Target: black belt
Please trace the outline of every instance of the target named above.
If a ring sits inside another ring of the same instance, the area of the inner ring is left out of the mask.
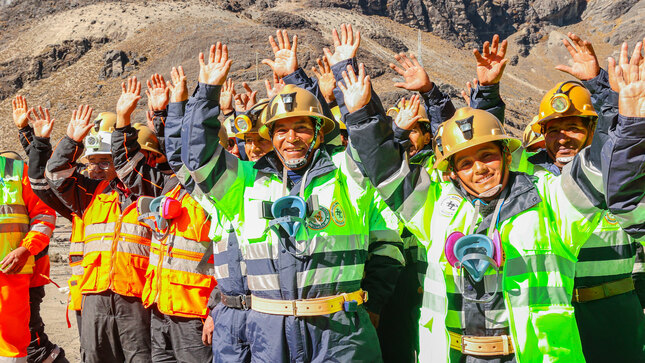
[[[226,306],[231,308],[243,310],[247,310],[251,309],[251,295],[244,295],[228,296],[221,293],[221,300],[222,304]]]

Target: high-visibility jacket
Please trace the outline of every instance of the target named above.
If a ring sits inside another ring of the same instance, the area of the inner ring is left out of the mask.
[[[25,266],[21,269],[20,274],[33,274],[35,262],[34,256],[41,252],[48,244],[55,224],[55,213],[37,198],[32,191],[27,175],[27,165],[21,161],[0,157],[0,197],[0,260],[7,256],[11,251],[21,246],[27,248],[31,254]]]
[[[84,231],[83,220],[74,213],[72,224],[72,231],[70,237],[70,242],[69,263],[71,270],[71,276],[68,281],[69,290],[69,298],[68,309],[71,310],[80,311],[81,309],[82,296],[80,286],[84,270],[82,263],[83,259],[84,243],[83,239]]]
[[[102,181],[97,188],[92,200],[85,210],[82,219],[84,227],[84,252],[82,264],[84,271],[80,289],[83,294],[100,292],[110,290],[121,295],[128,296],[141,297],[145,280],[146,270],[148,266],[151,238],[151,232],[147,226],[139,221],[135,203],[131,204],[122,211],[118,193],[114,190],[103,192],[109,185],[110,181]]]
[[[189,194],[182,192],[182,186],[178,185],[165,196],[181,201],[182,206],[181,216],[169,221],[169,232],[166,238],[160,240],[153,235],[150,252],[150,262],[148,266],[142,298],[145,307],[149,307],[156,302],[158,311],[168,315],[196,318],[205,318],[208,313],[208,299],[216,283],[213,274],[213,266],[212,255],[204,266],[199,265],[211,244],[208,234],[211,225],[205,212]]]

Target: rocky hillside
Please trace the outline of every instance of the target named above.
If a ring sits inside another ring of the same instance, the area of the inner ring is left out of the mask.
[[[359,56],[375,80],[376,89],[385,101],[391,103],[406,93],[391,86],[397,75],[386,66],[398,51],[412,51],[418,54],[434,81],[453,96],[456,103],[464,105],[457,95],[465,82],[475,76],[472,48],[497,33],[510,40],[508,57],[512,60],[503,80],[502,95],[507,103],[509,123],[518,131],[535,112],[541,95],[556,82],[569,78],[553,69],[555,65],[568,60],[568,54],[560,42],[568,30],[594,42],[603,66],[607,57],[615,52],[622,41],[633,43],[644,34],[645,3],[634,0],[371,0],[303,0],[299,1],[267,0],[170,1],[0,0],[0,133],[0,149],[19,148],[11,117],[10,99],[19,93],[27,97],[30,104],[50,107],[57,120],[54,138],[61,137],[73,108],[80,103],[90,103],[97,111],[113,110],[120,91],[119,83],[132,74],[144,79],[157,72],[167,75],[172,66],[183,65],[194,86],[198,71],[197,54],[218,40],[229,44],[234,62],[231,75],[235,80],[248,82],[264,94],[262,80],[270,76],[269,68],[257,62],[272,55],[266,39],[278,28],[287,28],[300,37],[300,64],[310,69],[323,48],[331,45],[330,30],[344,22],[354,23],[365,37]],[[143,112],[138,112],[134,118],[143,119]],[[144,110],[145,98],[139,108]]]

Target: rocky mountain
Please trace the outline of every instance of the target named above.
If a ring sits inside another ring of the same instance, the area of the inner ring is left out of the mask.
[[[194,87],[198,71],[197,54],[218,40],[229,44],[234,62],[231,75],[238,83],[246,81],[264,94],[262,80],[270,76],[269,68],[258,62],[272,55],[266,39],[279,28],[287,28],[301,39],[300,64],[308,70],[322,54],[321,49],[331,45],[331,29],[347,22],[354,24],[364,35],[359,57],[367,66],[377,91],[388,105],[407,93],[392,86],[397,75],[387,67],[396,52],[416,52],[434,81],[445,91],[451,94],[458,105],[464,105],[458,94],[464,83],[476,75],[471,49],[496,34],[509,39],[509,57],[511,61],[502,82],[502,95],[507,104],[509,123],[518,133],[536,111],[541,95],[555,83],[570,78],[552,68],[557,64],[567,62],[569,57],[560,41],[570,30],[593,42],[604,66],[607,56],[614,54],[623,40],[633,44],[644,36],[645,1],[629,0],[248,0],[180,1],[0,0],[0,131],[5,136],[0,139],[0,149],[19,148],[11,116],[10,99],[19,93],[26,96],[31,105],[49,106],[57,119],[54,138],[61,137],[72,108],[81,103],[89,103],[98,111],[113,110],[120,91],[119,85],[127,76],[136,75],[142,80],[157,72],[167,75],[172,66],[183,65]],[[134,118],[143,119],[143,112],[138,112]],[[140,110],[145,109],[145,98],[140,104]]]

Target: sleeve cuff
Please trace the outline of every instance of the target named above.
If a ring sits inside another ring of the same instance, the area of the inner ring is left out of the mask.
[[[478,85],[475,90],[475,95],[479,94],[481,99],[482,98],[487,99],[496,98],[500,98],[499,93],[500,86],[499,82],[494,84],[488,85]]]
[[[426,102],[426,104],[432,104],[437,103],[432,101],[437,101],[437,102],[442,100],[446,97],[445,96],[437,86],[438,85],[434,84],[431,90],[427,92],[420,93],[422,97]]]
[[[332,73],[333,71],[334,76],[337,81],[342,80],[342,72],[345,71],[348,65],[352,65],[352,66],[356,71],[357,67],[357,62],[355,58],[349,58],[351,59],[346,59],[339,62],[331,67]]]
[[[609,85],[608,75],[607,71],[601,68],[599,74],[595,77],[589,80],[583,80],[582,83],[592,94],[600,92],[604,89],[610,86]]]
[[[300,67],[295,71],[288,75],[284,77],[283,78],[285,84],[292,84],[296,85],[308,83],[309,82],[309,78],[303,69]]]
[[[195,98],[205,99],[213,101],[219,101],[220,94],[222,86],[220,85],[212,85],[201,83],[199,83],[194,95]]]
[[[347,115],[345,120],[347,127],[351,126],[358,125],[364,121],[369,119],[371,117],[375,116],[379,113],[371,100],[367,105],[356,111]]]
[[[629,139],[645,139],[645,117],[630,117],[619,115],[618,120],[617,137]]]

